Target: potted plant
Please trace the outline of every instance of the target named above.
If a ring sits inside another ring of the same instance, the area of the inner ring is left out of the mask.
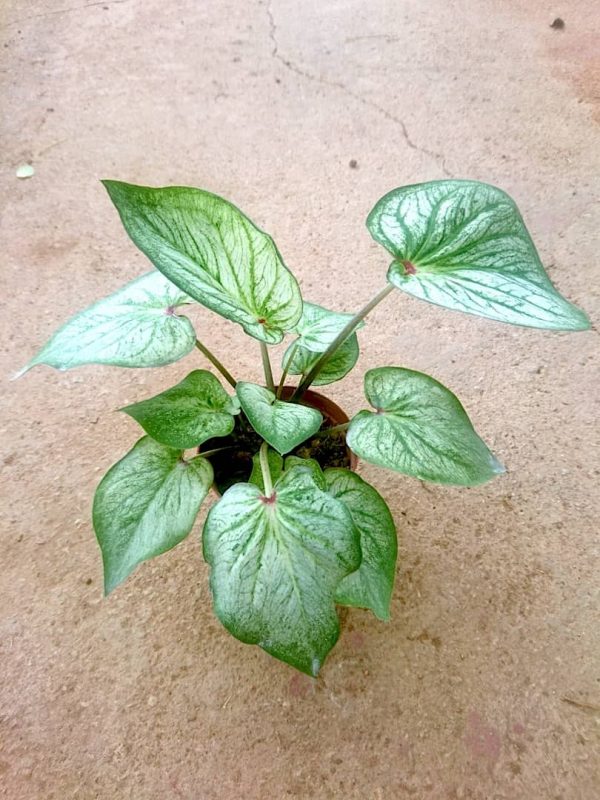
[[[112,591],[143,561],[169,550],[189,535],[202,502],[214,483],[220,496],[207,514],[202,539],[216,614],[227,629],[242,642],[252,643],[310,675],[315,675],[340,634],[336,604],[369,608],[381,619],[388,619],[397,551],[394,521],[381,495],[353,471],[357,458],[426,481],[467,486],[481,484],[504,470],[480,437],[454,394],[430,376],[398,365],[368,370],[363,380],[368,406],[349,419],[340,408],[312,390],[344,378],[358,362],[358,333],[371,309],[397,290],[445,307],[512,324],[567,331],[588,329],[588,317],[553,289],[514,202],[499,188],[472,181],[444,180],[397,188],[378,201],[367,219],[367,228],[393,258],[381,289],[356,313],[335,312],[304,301],[273,240],[228,201],[202,190],[182,187],[148,188],[115,181],[103,182],[130,237],[156,268],[69,320],[23,370],[42,363],[62,370],[89,363],[151,368],[175,362],[197,347],[230,387],[229,392],[212,372],[197,368],[165,392],[122,409],[139,423],[145,434],[103,478],[94,498],[93,521],[103,559],[106,594]],[[260,344],[265,385],[239,380],[197,338],[191,322],[179,309],[197,302],[239,325]],[[274,380],[268,349],[290,334],[293,338],[283,358],[280,380]],[[295,386],[288,376],[300,376]]]

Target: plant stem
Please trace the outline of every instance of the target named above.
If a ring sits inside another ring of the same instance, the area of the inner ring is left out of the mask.
[[[197,454],[203,457],[207,458],[216,454],[222,451],[233,449],[235,448],[235,444],[230,446],[216,448],[203,452]]]
[[[203,354],[215,367],[230,385],[234,388],[236,387],[236,381],[226,368],[221,363],[197,338],[195,345]]]
[[[344,423],[322,430],[318,431],[314,436],[322,436],[330,434],[347,430],[351,422],[346,422],[348,423]]]
[[[266,343],[260,341],[261,353],[262,359],[266,383],[267,387],[270,391],[275,392],[275,388],[273,376],[269,357],[268,350]]]
[[[273,493],[273,487],[268,461],[268,443],[263,440],[259,453],[259,457],[265,490],[265,497],[271,497]]]
[[[326,362],[354,331],[361,321],[396,287],[389,283],[371,299],[348,323],[315,363],[311,369],[302,380],[291,398],[292,402],[299,399],[318,375]]]
[[[285,366],[282,372],[276,396],[278,400],[281,396],[281,395],[288,373],[293,361],[294,356],[298,346],[298,339],[292,345],[289,351],[289,358],[287,358],[285,362]]]

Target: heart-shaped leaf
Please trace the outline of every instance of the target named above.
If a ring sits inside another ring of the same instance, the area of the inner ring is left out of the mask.
[[[584,313],[561,296],[550,282],[516,205],[508,195],[496,187],[474,181],[444,180],[399,188],[384,196],[368,216],[367,225],[374,239],[396,257],[388,272],[388,279],[396,287],[414,296],[442,306],[517,325],[562,330],[581,330],[589,328],[589,321]]]
[[[280,342],[285,331],[293,330],[302,313],[302,301],[297,281],[285,266],[271,237],[259,229],[237,208],[222,198],[202,190],[182,187],[152,188],[111,181],[103,181],[130,237],[160,271],[197,301],[223,316],[241,325],[248,334],[261,341],[275,343]]]
[[[298,344],[314,353],[323,353],[327,348],[342,331],[348,322],[353,318],[355,314],[330,311],[320,306],[304,301],[303,306],[302,316],[293,330],[299,335]],[[356,328],[363,327],[365,322],[361,322]]]
[[[159,272],[151,272],[129,283],[115,293],[87,308],[65,324],[19,374],[38,364],[44,364],[63,370],[87,364],[100,364],[125,367],[154,367],[169,364],[183,357],[194,348],[196,337],[192,324],[187,318],[173,314],[175,308],[193,301]]]
[[[270,475],[272,483],[276,483],[283,471],[283,457],[275,450],[268,448],[267,453],[267,457]],[[264,493],[265,489],[263,472],[260,462],[260,454],[258,453],[253,456],[252,463],[253,461],[252,471],[248,481],[256,486]]]
[[[210,463],[200,455],[184,462],[181,451],[167,447],[145,436],[135,444],[132,450],[109,470],[99,485],[94,498],[93,511],[93,523],[103,556],[105,589],[106,595],[123,581],[141,562],[165,552],[183,540],[190,532],[201,504],[212,484],[213,472]]]
[[[431,377],[422,373],[398,367],[383,367],[368,371],[365,376],[365,395],[377,412],[361,411],[351,420],[346,439],[348,446],[359,456],[371,463],[398,471],[421,479],[440,483],[473,486],[484,482],[505,471],[475,431],[459,400],[446,388]]]
[[[302,458],[294,455],[286,456],[285,463],[285,471],[288,471],[295,467],[300,467],[309,470],[312,474],[313,478],[320,489],[326,490],[327,488],[324,475],[320,465],[316,459],[310,458]]]
[[[312,383],[316,385],[326,385],[342,379],[354,368],[359,356],[359,346],[356,334],[352,334],[328,359]],[[288,369],[289,375],[307,374],[321,355],[320,353],[313,352],[293,342],[285,352],[282,364],[285,369],[291,356],[291,362]]]
[[[309,469],[294,467],[280,478],[270,498],[264,497],[258,487],[250,484],[235,484],[208,513],[203,535],[204,557],[211,567],[210,583],[217,616],[228,630],[241,641],[258,645],[269,653],[308,674],[316,676],[326,656],[338,639],[339,625],[334,602],[335,591],[341,579],[358,568],[361,556],[358,533],[346,506],[317,486]]]
[[[157,441],[174,448],[185,449],[194,447],[211,438],[225,436],[232,432],[234,425],[234,415],[239,413],[239,402],[237,397],[230,397],[213,374],[204,370],[195,370],[175,386],[156,396],[120,409],[135,419],[150,436]]]
[[[318,410],[303,405],[277,400],[274,393],[258,385],[245,382],[237,382],[236,390],[242,409],[256,432],[282,455],[290,451],[320,429],[323,419]]]
[[[347,469],[326,469],[324,474],[328,490],[334,497],[344,503],[351,515],[354,523],[360,534],[362,561],[360,567],[341,581],[336,592],[336,602],[342,605],[371,609],[379,619],[388,620],[395,575],[397,552],[397,538],[393,518],[384,500],[376,490],[356,474]]]

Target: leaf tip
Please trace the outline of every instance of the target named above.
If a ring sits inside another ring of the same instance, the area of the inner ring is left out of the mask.
[[[126,185],[123,182],[110,179],[102,179],[100,181],[108,193],[112,201],[116,203],[117,197],[122,194],[122,188]]]
[[[389,623],[391,619],[391,615],[390,606],[391,601],[388,600],[387,604],[384,608],[380,603],[376,604],[374,603],[371,609],[376,618],[382,622]]]
[[[490,461],[491,468],[494,475],[500,475],[506,473],[506,467],[492,454]]]
[[[14,381],[20,378],[31,369],[35,365],[36,361],[31,361],[24,366],[12,375],[10,376],[9,380]]]
[[[114,577],[106,573],[104,577],[103,594],[106,599],[118,585],[119,585],[120,581],[114,579]]]
[[[103,588],[103,594],[105,598],[107,597],[127,579],[131,574],[135,566],[123,569],[122,566],[116,563],[111,563],[107,554],[101,548],[102,554],[104,571]]]
[[[574,324],[571,330],[576,331],[583,331],[592,329],[592,324],[591,320],[587,314],[581,309],[576,306],[573,306],[577,313],[574,317]]]
[[[110,179],[101,179],[100,182],[102,184],[109,194],[111,193],[111,189],[115,181],[114,181]]]

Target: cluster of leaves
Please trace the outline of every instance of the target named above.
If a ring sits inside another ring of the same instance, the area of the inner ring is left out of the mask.
[[[380,619],[388,619],[397,552],[396,533],[389,509],[377,491],[349,469],[321,468],[317,462],[289,454],[313,435],[327,435],[320,411],[300,402],[307,387],[339,381],[355,366],[359,353],[357,334],[367,313],[395,288],[439,305],[509,323],[559,330],[581,330],[590,326],[585,315],[561,296],[550,283],[515,204],[503,191],[482,183],[449,180],[399,188],[380,199],[366,221],[371,235],[393,255],[384,288],[357,314],[333,312],[302,300],[297,282],[284,263],[273,240],[230,203],[205,191],[178,187],[154,189],[110,181],[104,183],[129,235],[157,268],[71,319],[26,366],[45,364],[61,369],[92,363],[132,367],[153,367],[173,363],[198,346],[235,390],[231,396],[211,372],[196,369],[167,391],[122,409],[140,424],[146,435],[104,476],[94,498],[93,519],[104,562],[106,593],[122,582],[141,562],[169,550],[186,537],[213,482],[211,451],[198,453],[200,444],[233,433],[237,415],[242,414],[263,442],[247,482],[231,486],[209,511],[203,531],[203,554],[211,569],[210,583],[218,618],[239,640],[255,644],[308,674],[315,675],[340,634],[335,604],[370,608]],[[402,367],[391,366],[367,371],[363,385],[371,410],[360,410],[347,425],[347,445],[363,460],[424,480],[464,486],[480,485],[504,469],[475,431],[457,397],[431,377]],[[237,380],[199,340],[190,320],[176,309],[196,301],[239,325],[261,345],[266,386]],[[275,388],[267,348],[290,334],[296,336],[284,354],[279,389]],[[302,376],[294,394],[284,399],[280,390],[289,374]]]

